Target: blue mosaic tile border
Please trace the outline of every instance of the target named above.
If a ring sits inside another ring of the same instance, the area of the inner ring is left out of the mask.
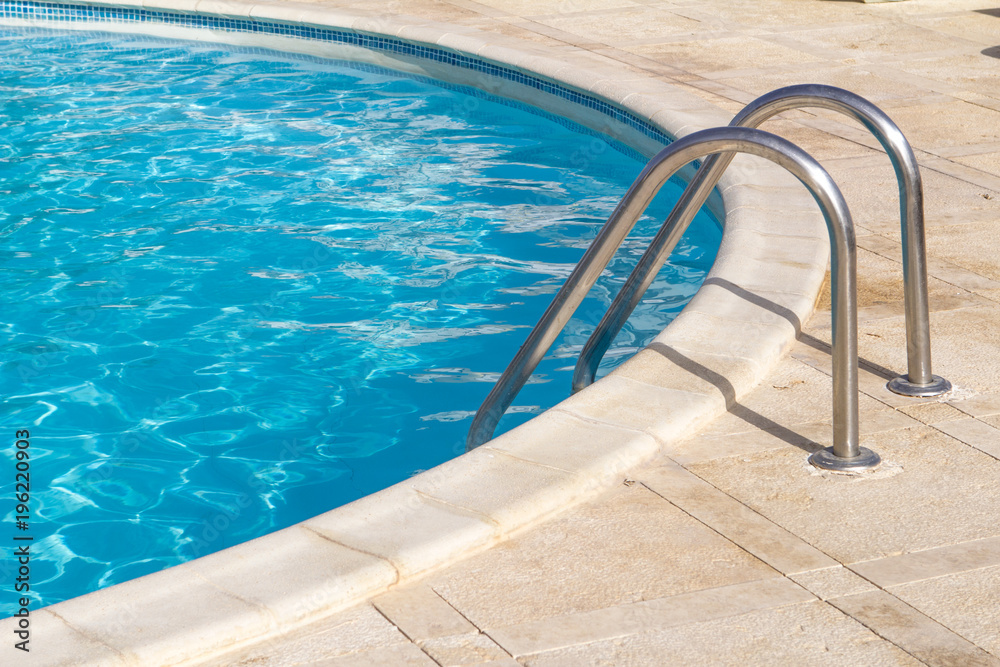
[[[249,18],[241,19],[134,8],[39,2],[32,0],[0,0],[0,18],[52,21],[96,21],[118,23],[155,23],[173,26],[259,34],[338,43],[374,50],[422,58],[491,75],[528,86],[602,113],[665,145],[674,139],[646,121],[599,98],[515,69],[463,54],[397,39],[347,30],[287,23]]]

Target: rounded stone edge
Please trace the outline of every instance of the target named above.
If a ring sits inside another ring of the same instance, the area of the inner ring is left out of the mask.
[[[439,565],[422,564],[416,576],[493,545],[498,538],[526,528],[604,489],[616,479],[603,467],[610,462],[617,473],[639,465],[657,455],[657,433],[684,436],[724,411],[726,405],[709,391],[697,404],[699,415],[690,415],[685,428],[671,429],[669,424],[637,430],[618,427],[590,414],[583,400],[587,389],[548,412],[569,415],[598,432],[617,431],[616,448],[586,460],[567,461],[556,488],[533,490],[544,501],[533,511],[531,502],[520,502],[516,512],[503,512],[502,522],[475,509],[438,503],[433,509],[473,517],[491,526],[480,544],[441,545]],[[313,5],[284,3],[242,3],[233,1],[211,7],[232,16],[312,23],[369,32],[376,28],[388,35],[422,36],[431,43],[455,44],[453,27],[422,20],[411,21],[338,9],[328,10]],[[616,86],[611,101],[676,137],[704,128],[727,124],[731,115],[695,96],[654,78],[651,72],[649,80],[632,79],[633,93]],[[802,221],[792,224],[777,207],[770,209],[750,201],[741,191],[746,185],[771,188],[781,178],[777,167],[746,161],[737,160],[720,182],[723,214],[754,204],[750,218],[768,225],[769,235],[801,235]],[[474,54],[545,77],[561,75],[584,90],[598,88],[606,72],[586,81],[586,66],[595,63],[590,53],[580,70],[567,70],[567,52],[540,56],[537,44],[519,50],[515,39],[482,32],[481,45]],[[208,657],[295,627],[300,621],[284,622],[265,609],[258,628],[245,623],[214,635],[210,644],[195,645],[178,636],[177,650],[161,658],[174,662]],[[491,462],[483,460],[520,438],[528,423],[480,448],[411,479],[355,502],[375,508],[372,516],[392,510],[390,500],[405,488],[419,487],[426,477],[457,476]],[[747,359],[731,359],[744,372],[730,382],[735,400],[759,382],[795,339],[786,326],[762,337],[759,355],[746,365]],[[683,314],[656,339],[682,350],[686,341],[703,341],[707,333],[719,337],[721,348],[729,336],[746,344],[746,331],[738,321],[726,326],[714,321],[711,332],[704,331],[705,324]],[[770,287],[772,292],[783,292],[781,283],[761,286],[753,275],[746,275],[748,263],[745,250],[726,241],[726,234],[708,279],[739,285],[747,278],[751,291]],[[632,391],[624,392],[621,401],[641,401],[645,386],[686,392],[691,380],[684,370],[665,364],[654,380],[631,378],[626,366],[618,374],[631,380]],[[302,616],[311,621],[371,597],[402,581],[399,577],[372,579],[366,574],[366,585],[344,587],[354,592],[338,600],[325,600],[323,607]],[[95,615],[113,614],[121,588],[114,586],[48,608],[50,614],[85,602]],[[137,2],[88,2],[92,4],[190,12],[203,0],[141,0]],[[796,292],[818,294],[825,269],[825,262],[815,264],[806,283],[798,282]],[[784,186],[775,191],[776,198],[799,207],[811,199],[803,188]],[[538,430],[539,452],[557,450],[559,428]],[[225,570],[228,561],[240,559],[241,544],[212,555],[213,567]],[[160,577],[152,575],[127,582],[131,597],[141,596],[142,586],[157,587]],[[702,288],[688,307],[702,312],[713,310],[712,295]],[[338,513],[356,513],[354,503],[307,520],[336,525]],[[799,299],[792,312],[803,322],[811,312],[814,299]],[[143,625],[159,626],[159,618],[138,619],[130,636],[141,645]],[[207,582],[182,565],[169,570],[190,572],[190,586],[203,588]],[[524,470],[550,466],[530,460],[531,453],[522,452]],[[329,575],[351,580],[352,569],[341,571],[331,562]],[[421,536],[423,552],[435,548],[436,535]],[[150,654],[123,645],[113,647],[123,655]],[[463,28],[461,45],[475,46],[475,36]],[[218,591],[226,600],[245,598],[235,589]],[[384,553],[373,556],[398,568],[398,559]],[[81,664],[88,664],[86,644],[76,654]],[[363,543],[344,547],[365,554]],[[177,614],[184,614],[183,599],[178,599]],[[289,590],[288,598],[306,593]],[[280,539],[281,531],[276,531],[271,539]],[[433,503],[433,492],[424,494]],[[94,654],[93,665],[102,659]]]

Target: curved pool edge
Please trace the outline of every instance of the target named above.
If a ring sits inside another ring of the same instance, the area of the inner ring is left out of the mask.
[[[389,488],[296,525],[184,564],[32,612],[32,635],[45,638],[32,650],[30,665],[193,663],[252,642],[261,642],[487,548],[621,482],[626,472],[657,456],[662,445],[696,432],[758,383],[791,345],[801,322],[810,315],[825,273],[829,245],[821,214],[806,191],[791,176],[758,158],[737,158],[720,185],[726,226],[716,262],[704,285],[678,318],[646,348],[604,379],[525,424],[464,455]],[[212,0],[153,0],[142,7],[305,22],[394,36],[474,54],[589,91],[634,112],[675,137],[728,122],[731,116],[694,95],[639,72],[621,76],[615,63],[569,47],[552,52],[505,37],[424,21],[286,4],[254,4]],[[4,632],[14,631],[16,618],[0,621]],[[622,128],[609,127],[614,137],[624,140]]]

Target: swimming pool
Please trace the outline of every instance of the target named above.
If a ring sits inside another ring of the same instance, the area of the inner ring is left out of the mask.
[[[9,205],[5,209],[7,328],[11,356],[4,377],[6,429],[32,428],[37,503],[35,589],[46,604],[153,571],[294,523],[399,481],[461,453],[472,412],[643,163],[634,151],[566,121],[475,91],[362,66],[136,37],[110,42],[104,36],[47,34],[43,37],[4,33],[4,88],[15,93],[5,111],[4,159],[18,165],[19,178],[6,180]],[[519,401],[520,411],[500,427],[505,429],[566,397],[574,356],[666,210],[663,202],[644,223]],[[714,258],[720,227],[704,217],[656,283],[618,351],[619,358],[646,344],[690,298]]]

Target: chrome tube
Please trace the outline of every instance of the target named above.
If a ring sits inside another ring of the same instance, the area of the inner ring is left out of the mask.
[[[572,392],[576,393],[595,381],[596,373],[602,359],[666,261],[734,157],[733,152],[709,156],[705,159],[632,272],[582,349],[575,367],[572,379]]]
[[[874,135],[890,158],[898,181],[903,251],[904,299],[907,339],[908,374],[891,381],[888,386],[893,392],[914,396],[930,396],[942,394],[952,388],[948,381],[932,374],[930,344],[922,183],[914,154],[903,134],[888,116],[872,103],[848,91],[826,85],[798,85],[778,89],[755,100],[736,116],[730,125],[755,128],[781,112],[805,107],[824,108],[845,114],[862,124]],[[647,289],[734,156],[730,153],[706,160],[665,222],[581,352],[573,377],[573,392],[593,383],[601,359]]]
[[[787,140],[759,130],[739,127],[726,127],[696,132],[671,144],[650,161],[630,188],[476,414],[467,439],[467,449],[475,448],[490,439],[500,418],[607,264],[614,252],[664,183],[685,165],[706,155],[745,152],[769,159],[789,171],[805,185],[823,212],[831,242],[833,371],[833,449],[814,453],[813,463],[826,467],[853,468],[874,466],[879,456],[859,446],[856,280],[856,243],[853,223],[846,202],[830,176],[813,158]],[[833,467],[816,458],[822,455],[833,460]]]

